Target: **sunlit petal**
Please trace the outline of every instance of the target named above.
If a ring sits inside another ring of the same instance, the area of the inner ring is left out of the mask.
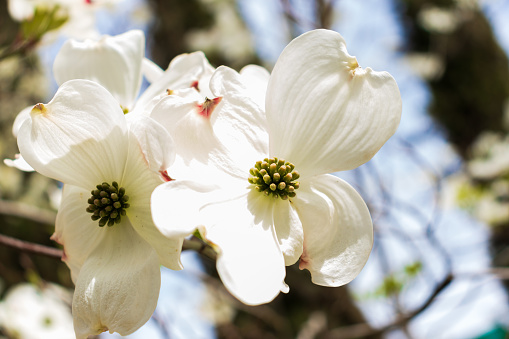
[[[360,68],[355,58],[347,53],[344,39],[336,32],[324,30],[316,30],[304,34],[292,41],[285,49],[279,58],[269,81],[266,102],[266,112],[270,130],[270,154],[294,163],[303,176],[322,174],[352,169],[368,161],[394,133],[399,123],[401,114],[401,100],[399,90],[395,81],[388,72],[376,72],[369,68],[364,69]]]
[[[155,252],[149,244],[143,240],[126,220],[120,224],[103,229],[106,233],[101,241],[85,262],[78,277],[74,294],[72,308],[75,330],[77,338],[85,338],[89,335],[96,335],[104,331],[117,332],[122,335],[127,335],[138,329],[150,318],[156,307],[160,286],[160,276],[159,261]]]
[[[82,187],[89,190],[103,181],[111,182],[120,178],[124,169],[127,153],[127,128],[123,113],[115,99],[102,86],[87,80],[71,80],[60,87],[52,101],[46,105],[39,104],[31,111],[31,119],[26,119],[19,131],[18,140],[18,145],[23,158],[36,170],[42,174],[60,181]]]
[[[56,57],[53,68],[55,78],[59,86],[70,79],[86,79],[94,81],[102,85],[116,98],[120,105],[126,108],[132,108],[141,85],[142,75],[141,70],[145,47],[145,38],[143,32],[138,30],[134,30],[115,36],[103,36],[99,41],[87,40],[81,42],[70,39],[62,47]]]
[[[97,221],[92,221],[91,214],[86,212],[86,209],[89,205],[87,201],[90,196],[90,191],[71,185],[64,185],[61,205],[58,212],[55,225],[55,232],[51,238],[60,244],[64,247],[64,254],[63,261],[70,267],[73,281],[75,281],[83,264],[88,257],[96,248],[104,236],[105,232],[104,228],[99,227]]]
[[[357,276],[364,266],[368,258],[373,244],[373,230],[371,218],[365,203],[358,193],[346,182],[332,175],[322,175],[302,182],[297,196],[294,200],[294,206],[298,213],[304,229],[304,248],[299,267],[310,270],[314,284],[328,286],[340,286],[349,282]]]

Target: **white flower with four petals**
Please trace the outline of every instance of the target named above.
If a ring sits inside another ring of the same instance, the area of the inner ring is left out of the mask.
[[[174,159],[173,141],[164,128],[150,118],[132,119],[128,122],[116,99],[100,85],[87,80],[72,80],[63,84],[49,104],[37,104],[19,130],[18,145],[25,160],[38,172],[64,183],[62,203],[57,216],[54,240],[62,244],[64,248],[64,260],[69,267],[76,286],[73,301],[73,318],[77,337],[82,338],[108,330],[126,335],[135,331],[150,318],[156,306],[160,287],[160,264],[172,269],[181,269],[180,256],[183,239],[163,237],[152,221],[150,207],[151,193],[155,187],[165,181],[164,171],[170,166]]]
[[[230,292],[247,304],[258,304],[271,301],[281,290],[285,291],[285,265],[292,265],[300,259],[299,268],[310,270],[314,283],[327,286],[339,286],[347,283],[357,276],[368,258],[373,242],[372,220],[364,201],[352,187],[342,180],[326,173],[353,169],[368,161],[394,133],[399,123],[401,112],[401,98],[396,82],[387,72],[376,72],[369,68],[361,69],[354,58],[347,53],[344,40],[337,32],[316,30],[302,35],[291,42],[282,53],[270,77],[266,95],[265,112],[250,98],[240,76],[230,68],[220,67],[212,77],[210,87],[215,96],[223,97],[221,102],[198,131],[183,127],[174,137],[179,155],[201,159],[210,168],[222,173],[213,181],[208,174],[206,180],[177,180],[157,187],[152,197],[153,219],[162,232],[169,237],[190,235],[197,227],[211,243],[216,244],[220,251],[217,266],[221,278]],[[275,176],[277,169],[269,169],[271,159],[282,159],[291,163]],[[164,107],[169,121],[174,114],[180,119],[179,107],[168,104]],[[190,137],[204,142],[190,152],[183,148]],[[172,201],[179,202],[178,211],[165,208]],[[256,171],[261,172],[262,166],[267,168],[258,179],[249,179]],[[287,176],[293,166],[300,175]],[[257,162],[260,168],[251,172]]]

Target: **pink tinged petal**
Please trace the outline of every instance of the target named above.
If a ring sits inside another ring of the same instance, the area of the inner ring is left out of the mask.
[[[31,119],[27,119],[20,129],[18,137],[18,146],[23,157],[34,169],[42,174],[60,181],[90,190],[103,181],[110,182],[121,178],[124,168],[127,155],[127,129],[124,115],[115,99],[102,86],[87,80],[71,80],[60,87],[52,101],[46,105],[39,104],[35,106],[31,113]]]
[[[10,167],[13,167],[26,172],[33,172],[34,170],[24,159],[20,154],[15,154],[15,159],[4,159],[4,164]]]
[[[117,100],[123,107],[131,109],[133,105],[141,85],[142,75],[142,64],[145,48],[145,38],[143,32],[139,30],[133,30],[116,36],[103,36],[99,41],[87,40],[80,42],[73,40],[68,40],[62,47],[55,59],[53,70],[56,81],[60,85],[71,79],[86,79],[94,81],[105,87]]]
[[[214,95],[223,97],[221,104],[211,117],[214,134],[224,147],[226,153],[222,159],[225,168],[229,168],[236,176],[245,178],[249,177],[249,169],[254,166],[255,162],[268,156],[268,141],[267,124],[264,113],[260,108],[249,96],[239,74],[232,69],[222,66],[217,69],[211,80],[210,85]]]
[[[197,52],[189,54],[182,54],[173,59],[169,66],[162,76],[156,81],[141,95],[136,104],[136,112],[143,113],[149,113],[157,103],[153,98],[159,98],[162,94],[166,94],[168,89],[174,91],[191,87],[195,81],[198,81],[198,86],[203,92],[203,96],[210,96],[210,92],[207,84],[214,69],[209,63],[202,52]]]
[[[64,185],[62,199],[62,203],[59,209],[56,220],[55,229],[52,239],[60,244],[64,247],[65,255],[63,259],[71,270],[72,281],[76,281],[81,268],[88,257],[96,248],[103,238],[105,233],[104,228],[98,227],[98,221],[92,221],[90,213],[86,212],[86,209],[89,205],[87,201],[91,195],[89,191],[79,187],[70,185]]]
[[[206,206],[202,207],[204,220],[207,221],[206,228],[206,237],[218,246],[220,250],[217,261],[217,270],[226,288],[237,298],[245,304],[252,305],[267,303],[273,300],[285,286],[284,282],[285,274],[285,263],[274,231],[272,214],[273,200],[257,192],[244,189],[244,194],[236,196],[232,196],[227,200],[218,199]]]
[[[142,73],[150,84],[156,81],[164,74],[164,70],[159,67],[159,66],[149,59],[145,58],[143,58],[142,63]]]
[[[143,158],[150,169],[151,170],[156,173],[162,173],[175,161],[175,144],[172,138],[165,128],[153,119],[146,117],[140,117],[135,119],[130,120],[129,129],[129,133],[133,135],[137,142],[132,144],[136,151],[141,151]]]
[[[202,104],[198,104],[197,106],[197,110],[198,114],[206,118],[209,118],[212,113],[217,106],[221,101],[222,99],[221,97],[217,97],[212,99],[206,98],[204,102]]]
[[[312,280],[315,284],[326,286],[341,286],[353,280],[360,272],[368,259],[373,243],[373,230],[371,218],[366,204],[357,192],[348,184],[342,180],[332,175],[321,175],[307,181],[302,181],[297,197],[293,201],[303,225],[304,233],[304,251],[299,265],[300,269],[307,269],[311,272]]]
[[[348,54],[344,39],[336,32],[324,30],[316,30],[304,34],[292,41],[281,54],[272,73],[268,87],[266,101],[266,112],[270,130],[270,154],[294,163],[297,169],[303,176],[316,175],[355,168],[369,160],[394,133],[399,123],[401,114],[401,98],[397,84],[388,72],[376,72],[369,68],[363,69],[359,67],[355,58]]]
[[[264,68],[260,66],[254,65],[247,65],[241,69],[240,74],[242,82],[246,88],[250,97],[263,109],[265,108],[265,99],[267,88],[268,82],[270,77],[270,73]]]
[[[103,228],[106,233],[101,241],[85,262],[81,270],[77,281],[73,299],[72,310],[75,330],[77,338],[86,338],[90,335],[96,335],[107,330],[111,333],[116,332],[124,336],[132,333],[148,321],[156,307],[160,286],[160,276],[159,261],[155,252],[150,245],[139,236],[127,220],[121,224]]]
[[[303,251],[303,230],[301,222],[292,202],[288,200],[277,199],[273,201],[274,207],[273,215],[274,219],[273,221],[280,248],[283,253],[285,259],[285,263],[287,266],[292,265],[298,261]]]
[[[183,241],[183,237],[167,238],[158,230],[154,224],[151,213],[151,196],[154,189],[164,181],[161,177],[159,172],[152,170],[147,162],[147,157],[142,145],[138,143],[139,139],[137,133],[130,133],[130,150],[126,166],[126,171],[120,185],[124,187],[129,198],[128,203],[131,205],[126,210],[126,214],[137,233],[154,248],[158,255],[161,264],[171,269],[178,270],[182,268],[180,261],[180,254]],[[131,125],[131,129],[141,129],[147,127],[153,127],[150,123],[146,125],[146,121],[151,121],[150,117],[138,121],[137,125]],[[159,152],[167,146],[152,141],[151,146],[153,149],[151,154]],[[138,123],[145,120],[145,125]],[[168,133],[164,129],[163,133]]]

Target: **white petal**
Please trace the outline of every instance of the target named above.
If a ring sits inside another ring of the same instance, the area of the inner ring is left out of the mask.
[[[144,75],[149,83],[152,83],[159,79],[164,73],[164,69],[163,71],[159,66],[149,59],[145,58],[144,58],[142,62],[142,71],[143,75]]]
[[[71,80],[60,87],[52,101],[46,105],[36,105],[31,114],[31,119],[27,119],[20,129],[18,137],[18,145],[23,158],[36,170],[42,174],[60,181],[82,187],[89,190],[104,181],[109,182],[119,179],[123,173],[127,152],[127,130],[124,115],[115,99],[101,86],[93,82],[85,80]]]
[[[210,119],[199,114],[198,109],[198,102],[173,95],[164,98],[155,106],[150,115],[150,117],[159,122],[170,134],[175,142],[175,148],[186,167],[190,166],[192,161],[196,160],[204,164],[209,162],[210,157],[215,156],[210,151],[222,147],[218,142],[213,132]],[[177,174],[176,179],[182,179]]]
[[[218,246],[220,252],[217,262],[217,268],[220,276],[227,289],[236,297],[246,304],[253,305],[271,302],[284,287],[285,267],[284,259],[278,244],[273,225],[272,208],[273,200],[257,192],[251,192],[234,179],[226,185],[232,189],[220,189],[192,182],[180,181],[166,183],[155,190],[152,197],[152,210],[154,221],[163,234],[180,236],[190,234],[198,227],[207,239]]]
[[[15,154],[15,159],[4,159],[4,164],[10,167],[13,167],[26,172],[31,172],[35,170],[24,160],[24,158],[19,154]]]
[[[294,163],[303,176],[314,175],[352,169],[368,161],[393,134],[399,124],[401,113],[401,98],[396,82],[388,72],[376,72],[368,68],[364,70],[359,67],[355,58],[348,54],[343,38],[336,32],[324,30],[316,30],[304,34],[292,41],[281,54],[272,73],[268,87],[266,101],[266,113],[270,128],[270,154]]]
[[[152,217],[156,226],[165,236],[172,237],[184,237],[193,233],[196,228],[202,225],[202,218],[200,214],[201,207],[214,200],[221,191],[217,186],[192,181],[180,180],[168,182],[159,186],[153,191],[151,202]]]
[[[68,40],[62,47],[55,59],[53,69],[55,78],[59,86],[70,79],[87,79],[97,82],[106,88],[117,100],[123,107],[132,108],[141,85],[142,76],[141,69],[145,46],[145,38],[143,32],[138,30],[133,30],[113,37],[104,35],[99,41],[87,40],[80,42],[73,40]]]
[[[24,121],[30,118],[30,113],[33,108],[33,106],[29,106],[24,109],[20,112],[17,115],[13,124],[12,131],[12,132],[15,138],[16,136],[17,138],[19,130]]]
[[[257,161],[262,160],[268,156],[268,139],[267,124],[264,113],[256,103],[247,95],[247,91],[242,82],[239,74],[235,71],[229,68],[222,66],[217,69],[212,78],[210,86],[215,96],[219,96],[223,97],[221,105],[211,117],[215,135],[224,146],[228,153],[223,160],[225,168],[229,168],[239,176],[247,179],[249,175],[249,170]]]
[[[198,87],[205,93],[203,94],[208,96],[209,92],[207,84],[214,69],[209,63],[202,52],[197,52],[189,54],[182,54],[173,59],[169,66],[162,76],[156,81],[151,84],[140,97],[137,102],[135,108],[138,113],[150,112],[156,103],[153,99],[159,97],[168,90],[175,90],[189,88],[197,81]]]
[[[292,265],[299,259],[303,251],[303,230],[301,222],[297,213],[292,204],[289,200],[284,200],[278,199],[273,202],[274,206],[274,224],[280,248],[284,255],[285,259],[285,263],[287,266]]]
[[[86,338],[90,335],[96,335],[104,331],[117,332],[122,335],[128,335],[136,330],[148,321],[156,307],[160,286],[160,278],[159,261],[155,252],[133,229],[129,222],[123,222],[119,224],[103,228],[107,233],[94,251],[85,262],[80,272],[76,285],[73,301],[72,310],[75,330],[77,338]]]
[[[138,144],[138,140],[133,132],[130,136],[130,150],[126,166],[126,171],[120,185],[126,189],[126,193],[129,197],[129,201],[130,207],[126,209],[127,216],[131,222],[133,227],[143,239],[149,243],[156,251],[159,257],[161,264],[171,269],[178,270],[182,268],[180,261],[180,254],[183,242],[183,238],[167,238],[156,228],[152,219],[151,210],[151,195],[154,189],[163,182],[160,172],[152,170],[143,149],[143,145]],[[151,145],[152,149],[151,154],[161,152],[161,148],[166,146],[158,144],[158,140],[154,139]],[[138,124],[137,128],[141,129],[147,126]],[[152,119],[146,118],[138,121],[149,121]],[[164,134],[168,132],[163,129]],[[131,125],[131,129],[135,126]],[[145,139],[149,136],[144,136]]]
[[[353,280],[360,272],[368,259],[373,243],[373,229],[370,215],[365,203],[358,193],[348,184],[342,180],[332,175],[321,175],[307,181],[301,181],[301,185],[293,202],[304,228],[304,250],[299,267],[310,270],[314,284],[326,286],[341,286]]]
[[[164,127],[153,119],[146,117],[140,117],[135,119],[130,119],[129,129],[129,133],[135,137],[139,148],[143,154],[143,158],[153,172],[158,173],[166,170],[175,161],[175,143],[170,135]]]
[[[272,301],[284,287],[285,269],[284,259],[277,242],[272,219],[272,199],[257,192],[252,191],[247,194],[232,200],[214,204],[207,208],[207,220],[216,220],[213,224],[207,227],[207,238],[220,247],[221,251],[217,260],[217,266],[218,272],[226,288],[241,301],[249,305],[256,305]]]
[[[265,99],[268,83],[270,77],[270,73],[264,68],[260,66],[256,65],[247,65],[241,69],[240,73],[241,77],[241,80],[249,94],[249,95],[263,110],[265,107]]]
[[[91,221],[91,213],[85,212],[88,205],[87,199],[91,196],[90,191],[71,185],[64,185],[62,196],[62,202],[57,215],[55,226],[55,232],[51,239],[64,246],[64,257],[61,259],[70,267],[73,281],[75,281],[83,264],[88,257],[96,248],[104,236],[105,233],[104,228],[98,226],[98,221]]]
[[[14,20],[19,21],[29,20],[33,17],[35,9],[35,5],[33,1],[27,0],[9,0],[7,4],[8,4],[8,8],[9,14]]]

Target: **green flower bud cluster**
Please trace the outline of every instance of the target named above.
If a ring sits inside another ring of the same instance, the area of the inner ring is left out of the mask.
[[[263,193],[268,196],[271,195],[275,198],[279,197],[284,200],[295,197],[296,195],[295,190],[299,188],[299,184],[296,180],[300,177],[293,164],[286,162],[282,159],[274,158],[266,158],[262,161],[257,161],[254,167],[250,169],[251,177],[247,180],[254,185],[256,190]]]
[[[91,191],[92,196],[88,200],[89,205],[86,210],[87,212],[92,213],[91,219],[94,221],[99,220],[99,226],[102,227],[106,225],[112,226],[121,222],[121,216],[126,216],[126,209],[131,205],[126,202],[130,199],[125,193],[125,188],[119,186],[117,182],[113,181],[111,186],[105,182],[96,186],[96,189]]]

